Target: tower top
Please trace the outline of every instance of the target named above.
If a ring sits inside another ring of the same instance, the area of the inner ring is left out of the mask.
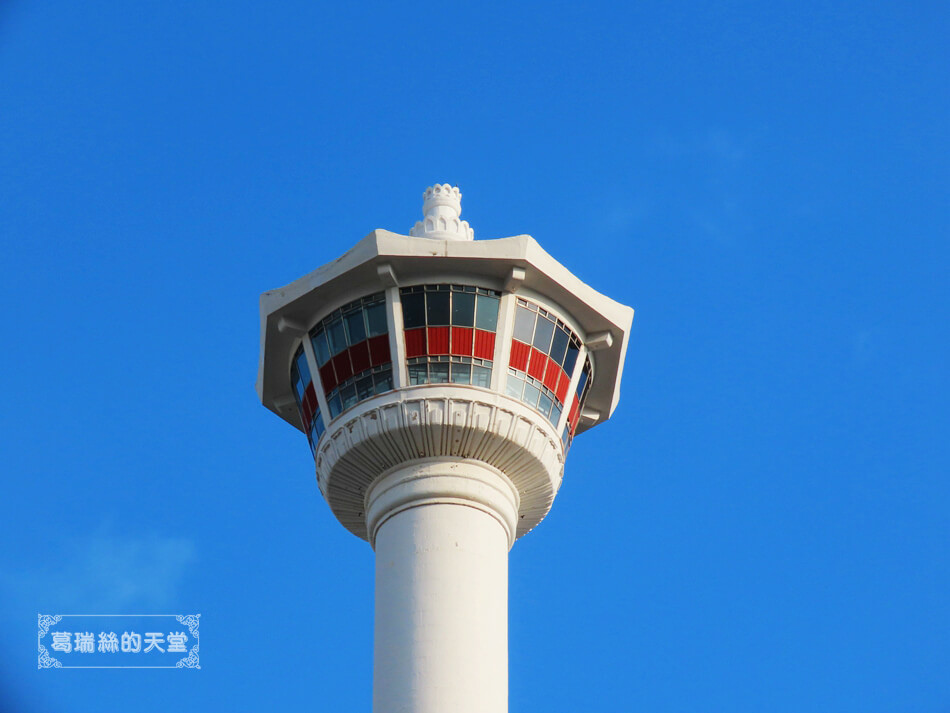
[[[424,220],[418,221],[410,231],[410,236],[446,240],[474,241],[474,232],[467,222],[460,220],[462,195],[458,187],[447,184],[436,184],[426,189],[423,195],[424,201],[423,208]]]

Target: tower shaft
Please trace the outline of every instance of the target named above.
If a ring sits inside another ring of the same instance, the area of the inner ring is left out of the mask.
[[[367,514],[376,553],[374,684],[374,713],[504,713],[507,709],[508,674],[507,605],[508,550],[513,542],[519,495],[508,479],[495,469],[473,460],[418,461],[382,477],[367,494]]]

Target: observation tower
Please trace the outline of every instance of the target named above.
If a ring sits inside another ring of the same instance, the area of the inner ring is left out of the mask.
[[[315,461],[317,483],[333,514],[345,528],[374,547],[375,557],[374,713],[501,713],[508,710],[508,549],[547,515],[564,477],[565,457],[576,435],[608,419],[616,406],[633,310],[593,290],[552,257],[529,235],[475,241],[473,229],[462,219],[460,189],[443,183],[424,192],[423,218],[405,235],[376,229],[338,258],[286,286],[261,295],[261,350],[257,388],[262,404],[306,435]]]

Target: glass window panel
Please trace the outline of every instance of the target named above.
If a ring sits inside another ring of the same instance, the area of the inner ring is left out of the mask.
[[[427,310],[427,322],[428,326],[445,326],[449,325],[449,316],[450,318],[449,305],[450,294],[447,290],[443,292],[430,292],[426,293]]]
[[[516,310],[516,315],[513,335],[515,339],[530,344],[532,343],[534,328],[537,314],[519,305]]]
[[[491,367],[476,366],[472,366],[472,385],[490,389],[491,377]]]
[[[586,369],[582,372],[577,387],[576,392],[579,396],[583,394],[583,390],[589,376],[589,375]]]
[[[347,333],[350,345],[356,344],[367,338],[363,315],[363,310],[360,309],[349,313],[344,318],[346,323]]]
[[[332,355],[336,355],[347,347],[342,319],[337,317],[327,328]]]
[[[550,417],[551,422],[556,425],[559,420],[561,416],[562,410],[555,401],[553,406],[552,413]]]
[[[375,383],[375,391],[377,394],[392,390],[393,389],[391,368],[374,375]]]
[[[373,379],[372,375],[359,379],[356,385],[357,389],[357,397],[360,401],[370,397],[375,393]]]
[[[407,329],[425,326],[425,294],[420,292],[418,293],[402,294],[401,299],[403,309],[404,327]]]
[[[562,328],[558,327],[555,332],[551,349],[550,355],[553,361],[559,365],[562,364],[570,339],[568,333]]]
[[[472,367],[468,364],[453,363],[451,366],[451,382],[459,384],[470,384]]]
[[[470,327],[474,325],[475,302],[475,295],[470,293],[454,292],[452,295],[452,325]]]
[[[314,430],[315,430],[317,439],[319,439],[325,431],[325,424],[324,424],[322,415],[318,410],[316,418],[314,422]]]
[[[555,323],[548,318],[539,316],[534,337],[533,346],[543,353],[548,354],[550,350],[552,337],[555,330]]]
[[[579,347],[573,341],[569,344],[564,364],[564,369],[568,376],[572,377],[579,351]]]
[[[385,302],[378,302],[365,308],[366,318],[368,329],[368,337],[376,336],[388,333],[388,328]]]
[[[581,407],[592,385],[592,372],[590,359],[588,358],[585,362],[582,375],[583,386],[578,388],[578,392],[581,396]]]
[[[322,367],[330,357],[330,354],[325,332],[321,329],[311,340],[313,345],[316,357],[317,357],[318,365]]]
[[[547,396],[544,392],[541,392],[538,404],[538,408],[545,416],[549,416],[553,403],[552,399]]]
[[[424,362],[423,364],[414,364],[408,366],[409,380],[410,385],[419,385],[428,383],[427,366]]]
[[[357,393],[355,384],[350,384],[349,386],[345,387],[341,390],[341,396],[344,410],[357,403]]]
[[[331,419],[334,418],[341,413],[342,409],[342,404],[341,399],[339,393],[332,398],[328,402],[328,406],[330,411]]]
[[[299,375],[305,383],[309,383],[311,380],[309,369],[305,354],[302,350],[296,358],[296,363]]]
[[[439,363],[429,363],[430,383],[434,384],[449,383],[449,365],[446,361]]]
[[[294,386],[297,396],[298,404],[302,403],[304,397],[305,389],[302,381],[298,377],[294,382]]]
[[[515,376],[509,374],[507,379],[506,390],[506,394],[520,400],[524,385],[524,381]]]
[[[522,395],[522,400],[533,407],[537,406],[538,399],[541,394],[540,390],[536,387],[526,382],[523,397]]]
[[[478,295],[477,300],[476,323],[476,328],[488,331],[495,332],[497,328],[497,317],[499,306],[499,299],[495,297],[483,295]]]

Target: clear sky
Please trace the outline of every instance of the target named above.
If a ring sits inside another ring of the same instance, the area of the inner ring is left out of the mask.
[[[0,709],[22,711],[368,711],[371,707],[373,554],[336,522],[318,493],[306,439],[257,403],[258,297],[337,257],[375,227],[406,233],[420,214],[422,189],[436,181],[458,184],[477,239],[529,233],[582,280],[636,310],[619,407],[611,420],[576,439],[551,516],[513,548],[510,560],[510,683],[512,711],[946,713],[950,708],[950,492],[948,446],[948,184],[948,9],[938,2],[572,3],[60,2],[0,1],[0,234],[3,310],[0,547]],[[36,670],[36,613],[202,613],[202,671]]]

